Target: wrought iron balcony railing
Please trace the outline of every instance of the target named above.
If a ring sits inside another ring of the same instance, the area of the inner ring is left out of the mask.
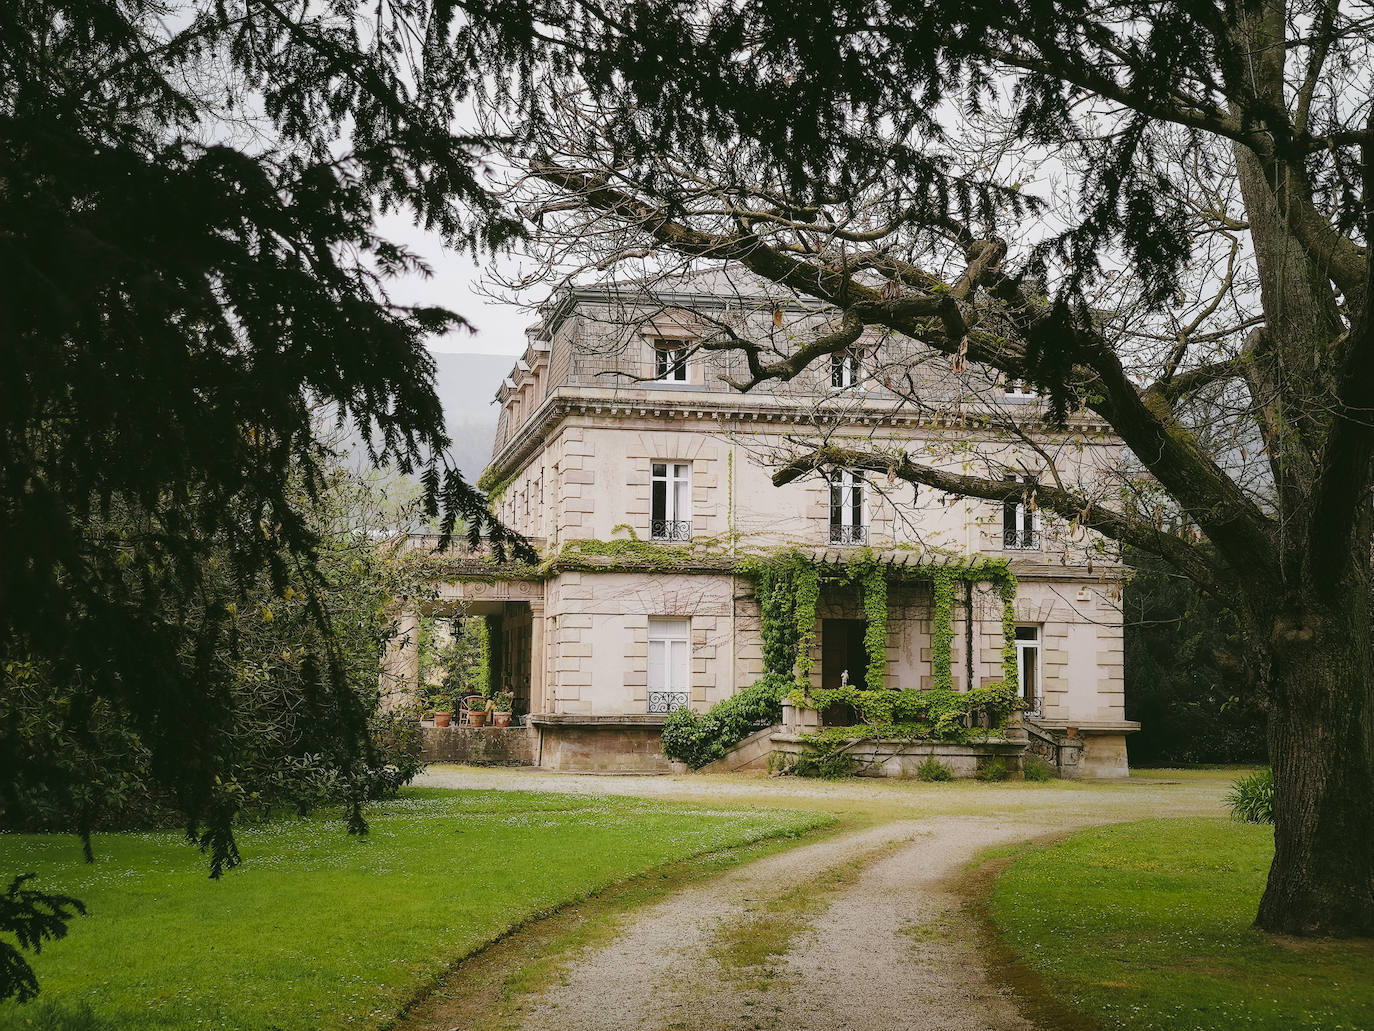
[[[692,525],[690,521],[674,520],[652,520],[650,534],[651,540],[664,541],[689,542],[692,537]]]
[[[1041,536],[1039,531],[1015,530],[1004,530],[1003,545],[1003,550],[1014,550],[1025,551],[1040,550],[1041,544]]]
[[[685,691],[670,691],[650,690],[648,701],[648,714],[667,714],[689,704],[689,693]]]
[[[842,525],[832,523],[830,527],[830,544],[845,546],[862,546],[866,544],[868,539],[867,527],[856,525]]]

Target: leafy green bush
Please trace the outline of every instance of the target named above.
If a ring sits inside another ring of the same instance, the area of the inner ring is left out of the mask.
[[[997,782],[1004,781],[1008,778],[1009,772],[1005,760],[999,756],[980,762],[975,775],[979,780],[987,782]]]
[[[893,736],[954,742],[967,741],[971,735],[967,724],[974,715],[984,715],[992,732],[1002,727],[1016,700],[1010,691],[1000,682],[966,692],[944,689],[922,690],[867,690],[849,687],[811,691],[809,695],[795,689],[790,696],[791,701],[824,710],[835,704],[851,705],[864,722],[876,728],[902,728],[897,734],[875,732],[875,736]]]
[[[948,764],[930,755],[925,758],[918,766],[916,772],[916,779],[920,781],[935,782],[945,782],[953,779],[953,771]]]
[[[1226,797],[1226,801],[1234,820],[1254,824],[1273,824],[1274,778],[1272,769],[1266,768],[1239,780],[1233,784]]]
[[[421,734],[415,712],[398,711],[374,716],[369,725],[371,742],[375,751],[375,764],[366,768],[366,797],[373,800],[395,796],[400,788],[410,783],[424,768]]]
[[[1028,756],[1023,761],[1023,775],[1025,780],[1035,782],[1044,782],[1054,779],[1057,775],[1055,768],[1043,760],[1033,756]]]
[[[756,729],[778,722],[781,718],[781,700],[793,686],[793,681],[786,676],[769,674],[739,693],[715,705],[705,713],[699,713],[685,706],[670,714],[662,730],[663,747],[665,754],[698,769],[723,756],[726,751]]]

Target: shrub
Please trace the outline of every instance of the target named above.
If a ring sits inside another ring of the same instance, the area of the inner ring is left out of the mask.
[[[392,797],[404,786],[410,783],[424,768],[421,733],[413,712],[399,711],[375,715],[370,722],[369,729],[378,764],[366,769],[366,796],[371,799]]]
[[[721,757],[731,748],[755,729],[778,722],[781,718],[781,700],[794,685],[789,677],[770,674],[744,690],[700,714],[685,706],[670,714],[663,728],[662,737],[664,754],[698,769]]]
[[[916,772],[916,779],[921,781],[936,782],[945,782],[953,779],[953,771],[948,764],[930,755],[925,758],[918,766]]]
[[[861,766],[860,762],[845,752],[841,743],[832,742],[827,746],[811,742],[799,753],[776,751],[770,754],[768,764],[770,773],[785,776],[789,775],[825,779],[838,779],[856,774]]]
[[[1054,779],[1057,775],[1056,769],[1051,765],[1043,760],[1033,756],[1028,756],[1023,761],[1023,775],[1025,780],[1035,782],[1044,782]]]
[[[943,689],[866,690],[850,687],[812,691],[808,697],[799,690],[793,691],[792,700],[798,704],[808,704],[823,710],[837,704],[852,706],[864,722],[878,728],[901,727],[901,737],[956,742],[967,741],[973,735],[966,723],[973,717],[987,717],[988,732],[1002,728],[1015,702],[1014,695],[1000,682],[966,692]]]
[[[995,757],[979,763],[976,774],[977,779],[987,782],[997,782],[1006,780],[1009,774],[1005,760],[1000,757]]]
[[[1233,784],[1226,797],[1226,801],[1234,820],[1254,824],[1273,824],[1274,778],[1272,769],[1266,768],[1239,780]]]
[[[837,779],[852,776],[859,771],[860,762],[842,751],[834,749],[825,750],[817,749],[799,753],[789,772],[799,776],[826,779]]]

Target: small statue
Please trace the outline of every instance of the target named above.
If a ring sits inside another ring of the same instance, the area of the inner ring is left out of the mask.
[[[841,684],[842,688],[847,687],[849,682],[849,673],[847,669],[842,671],[841,680]]]

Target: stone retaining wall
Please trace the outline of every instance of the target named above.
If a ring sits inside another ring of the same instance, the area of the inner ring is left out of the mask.
[[[453,725],[441,728],[424,721],[421,726],[423,756],[426,762],[458,763],[476,765],[532,765],[536,762],[538,739],[533,727],[474,727]]]
[[[540,726],[543,737],[537,762],[543,768],[573,772],[673,773],[673,764],[663,752],[661,726],[593,725],[582,724],[559,725]]]
[[[854,742],[848,750],[849,755],[865,766],[860,772],[869,775],[893,778],[914,778],[921,763],[931,756],[948,765],[956,778],[973,778],[984,763],[1000,758],[1005,764],[1009,776],[1016,777],[1021,774],[1025,749],[1024,742],[993,738],[985,742],[958,744],[924,741],[901,741],[881,739],[868,739]],[[771,737],[774,752],[801,754],[805,749],[805,739],[798,735],[779,732]]]

